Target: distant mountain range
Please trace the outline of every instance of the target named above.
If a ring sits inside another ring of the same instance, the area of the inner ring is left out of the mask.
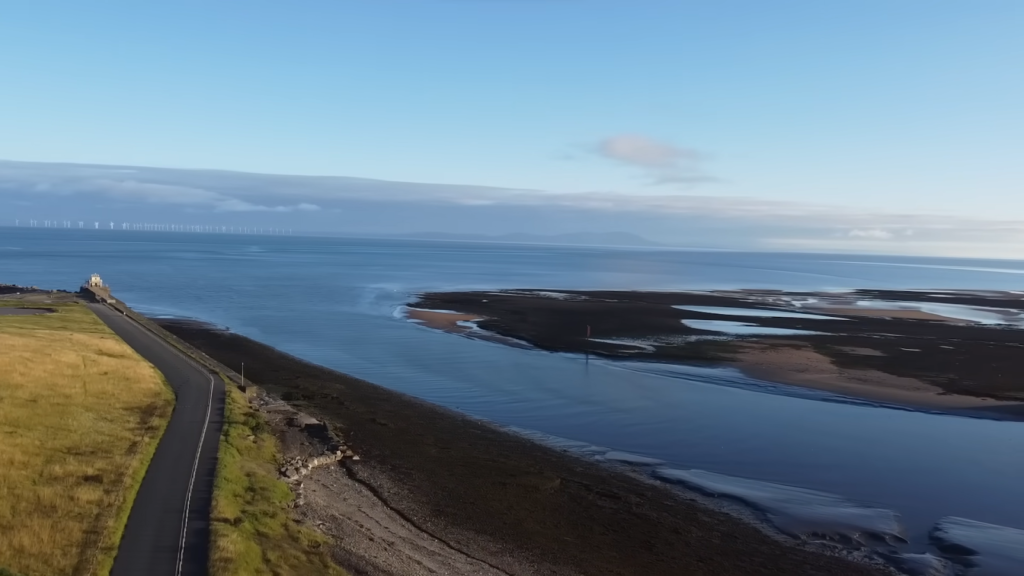
[[[497,235],[487,235],[432,232],[423,232],[402,235],[399,237],[404,238],[427,240],[506,243],[594,246],[660,247],[667,247],[668,245],[655,242],[635,234],[624,232],[585,232],[547,235],[539,234],[517,233]]]

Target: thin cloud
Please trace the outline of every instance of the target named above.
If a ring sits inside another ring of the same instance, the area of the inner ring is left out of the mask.
[[[308,212],[321,210],[320,206],[306,202],[288,205],[266,205],[245,200],[219,192],[199,187],[148,182],[137,179],[121,180],[110,178],[94,179],[90,178],[47,180],[35,182],[26,187],[36,193],[63,195],[85,193],[91,193],[121,201],[180,206],[195,209],[207,208],[215,212]],[[116,170],[120,172],[138,175],[139,170]]]
[[[691,184],[715,180],[702,172],[702,155],[695,150],[677,146],[638,134],[621,134],[604,139],[596,145],[595,151],[598,156],[640,169],[652,185],[682,184]]]
[[[643,167],[667,169],[676,168],[683,162],[692,162],[696,160],[697,156],[695,151],[680,148],[639,135],[627,134],[610,137],[599,143],[598,149],[601,154],[608,158]]]
[[[844,236],[848,238],[870,240],[898,240],[905,241],[914,235],[914,230],[909,228],[884,228],[874,227],[872,228],[856,228],[846,231],[845,234],[838,234],[838,236]]]
[[[287,216],[295,223],[314,222],[323,227],[400,229],[396,219],[414,220],[420,229],[433,221],[446,230],[456,222],[475,222],[474,226],[505,232],[522,232],[544,225],[556,233],[572,227],[607,227],[656,236],[658,241],[686,244],[697,242],[709,247],[871,251],[876,252],[1024,256],[1024,218],[1002,220],[915,213],[883,212],[831,205],[769,200],[762,198],[684,193],[666,194],[626,194],[609,191],[563,193],[488,187],[411,183],[341,177],[311,177],[216,171],[8,162],[0,161],[0,212],[30,201],[38,211],[73,203],[98,209],[138,210],[144,213],[245,213]],[[679,169],[685,156],[668,149],[619,141],[606,151],[621,157],[620,162],[657,173]],[[339,214],[358,215],[345,222]]]
[[[859,238],[881,240],[888,240],[894,238],[895,234],[890,231],[874,228],[876,229],[856,229],[850,230],[847,234],[848,237],[853,238]]]
[[[319,206],[307,203],[302,203],[295,205],[289,205],[267,206],[248,202],[236,199],[229,199],[217,203],[214,207],[214,211],[219,212],[309,212],[322,210]]]

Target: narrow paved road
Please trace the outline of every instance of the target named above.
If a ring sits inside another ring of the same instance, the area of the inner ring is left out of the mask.
[[[209,519],[219,440],[223,422],[224,394],[223,382],[197,366],[170,345],[130,319],[103,305],[95,304],[89,307],[119,336],[162,373],[176,394],[176,404],[169,423],[147,471],[130,514],[111,574],[117,576],[203,576],[207,574],[210,529]]]

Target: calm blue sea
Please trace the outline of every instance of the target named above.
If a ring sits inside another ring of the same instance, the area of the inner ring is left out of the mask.
[[[437,332],[403,321],[394,312],[417,292],[432,290],[515,288],[719,289],[724,288],[834,289],[865,288],[942,288],[1024,290],[1024,262],[855,256],[528,246],[417,241],[0,228],[0,282],[74,289],[92,272],[100,273],[118,297],[143,312],[197,318],[220,324],[309,360],[499,423],[663,460],[675,468],[691,468],[819,490],[900,512],[914,542],[921,547],[927,530],[940,517],[951,515],[1024,529],[1024,424],[928,414],[779,394],[729,370],[649,370],[636,365],[581,361],[577,357],[517,349]]]

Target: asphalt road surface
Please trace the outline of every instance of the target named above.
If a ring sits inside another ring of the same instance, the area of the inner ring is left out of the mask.
[[[223,422],[224,396],[223,381],[199,367],[176,349],[129,318],[103,305],[95,304],[89,307],[119,336],[162,373],[176,394],[176,403],[169,423],[146,473],[130,513],[112,570],[112,576],[197,576],[207,574],[210,532],[209,519],[220,434]]]

